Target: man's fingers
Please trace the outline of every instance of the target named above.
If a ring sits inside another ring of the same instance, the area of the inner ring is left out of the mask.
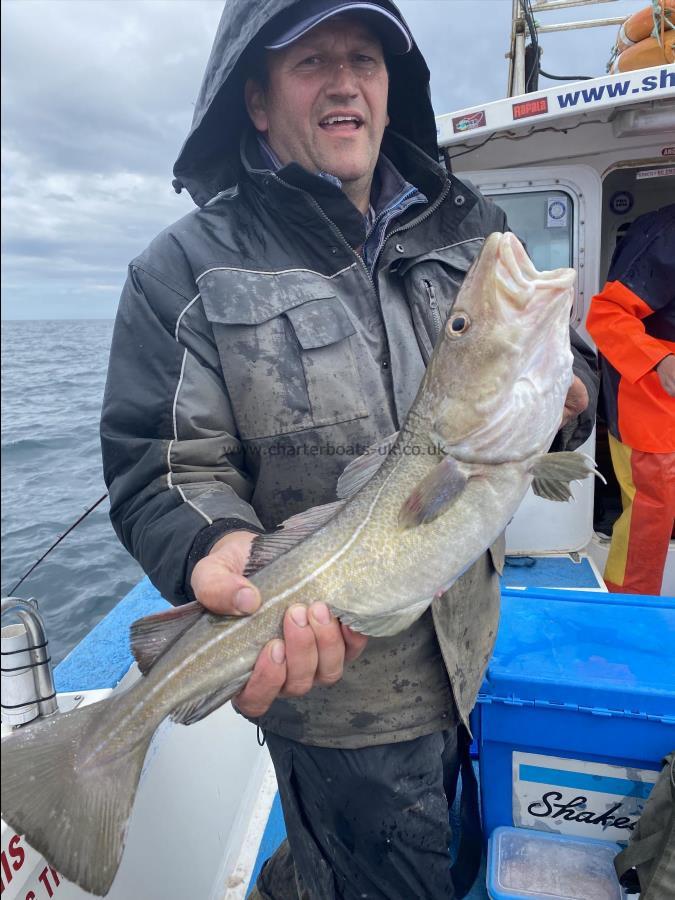
[[[360,634],[354,631],[346,625],[341,625],[342,634],[345,644],[345,661],[348,662],[352,661],[359,657],[365,648],[368,642],[368,636]]]
[[[583,382],[578,376],[575,376],[566,396],[562,419],[561,423],[561,427],[566,425],[583,412],[588,407],[589,401],[589,397],[588,392]]]
[[[268,643],[259,656],[251,676],[245,687],[233,700],[234,705],[243,713],[250,717],[259,717],[265,713],[277,697],[286,679],[287,675],[284,642],[278,639]]]
[[[255,534],[247,531],[235,531],[226,535],[214,544],[209,553],[196,564],[191,575],[191,586],[196,599],[209,610],[217,614],[238,615],[248,615],[256,611],[260,605],[261,599],[258,591],[243,574]]]
[[[336,618],[332,616],[328,607],[324,602],[318,602],[309,607],[309,621],[315,637],[318,651],[318,661],[315,679],[317,683],[324,685],[332,685],[342,677],[345,654],[345,644],[339,623]]]
[[[313,685],[318,665],[318,652],[316,640],[312,629],[309,624],[308,611],[304,605],[296,604],[287,611],[284,620],[283,629],[286,646],[287,668],[287,678],[282,692],[284,696],[295,697],[300,696],[308,692]]]
[[[212,612],[230,615],[251,615],[260,605],[260,594],[249,580],[242,575],[232,571],[227,561],[215,555],[205,557],[197,563],[192,575],[191,583],[196,599]]]
[[[248,683],[233,701],[235,706],[246,715],[254,718],[263,715],[278,696],[296,697],[305,694],[316,684],[331,685],[342,676],[344,662],[358,658],[369,639],[342,625],[332,616],[326,604],[320,601],[308,608],[299,604],[292,607],[286,612],[283,625],[284,641],[278,639],[269,643],[260,654]]]

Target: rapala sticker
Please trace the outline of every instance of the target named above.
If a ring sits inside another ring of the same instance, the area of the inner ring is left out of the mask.
[[[638,180],[665,177],[675,175],[675,166],[668,166],[655,169],[642,170],[637,173],[636,178]]]
[[[610,210],[617,215],[625,215],[632,209],[634,201],[633,195],[627,191],[619,191],[614,193],[610,199],[609,204]]]
[[[521,102],[513,104],[513,119],[516,120],[539,115],[544,114],[548,112],[548,97],[542,97],[535,99]]]
[[[547,228],[562,227],[566,227],[568,220],[568,211],[567,198],[563,197],[552,197],[547,199]]]
[[[482,110],[477,112],[469,113],[456,117],[452,118],[453,131],[456,133],[461,133],[481,127],[486,125],[486,118],[485,111]]]
[[[645,803],[658,776],[658,772],[579,760],[551,757],[514,751],[513,755],[512,804],[514,825],[563,834],[575,835],[610,841],[627,842],[644,808]]]

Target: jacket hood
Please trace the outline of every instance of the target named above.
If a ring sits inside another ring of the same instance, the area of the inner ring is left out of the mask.
[[[250,125],[244,102],[244,86],[251,49],[262,43],[255,39],[276,16],[293,6],[299,0],[227,0],[218,28],[195,107],[191,129],[174,166],[174,186],[177,191],[186,186],[196,204],[202,206],[218,193],[236,185],[241,174],[240,145],[242,134]],[[390,128],[409,139],[434,160],[438,159],[437,132],[429,91],[429,70],[418,46],[414,42],[412,50],[403,56],[389,57],[388,62],[390,80],[389,101]],[[395,5],[387,0],[377,0],[381,6],[403,18]]]

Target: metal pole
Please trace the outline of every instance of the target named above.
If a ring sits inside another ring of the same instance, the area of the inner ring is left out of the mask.
[[[539,2],[534,2],[531,7],[533,12],[539,12],[574,7],[579,6],[594,5],[601,3],[616,2],[616,0],[539,0]]]
[[[514,71],[514,90],[511,96],[525,94],[525,36],[524,32],[519,32],[516,36],[516,55]]]
[[[30,654],[37,694],[36,700],[41,717],[50,715],[58,710],[51,661],[48,654],[46,634],[44,623],[35,601],[10,597],[2,599],[0,617],[4,618],[6,614],[16,613],[25,626],[29,639]]]
[[[525,20],[522,13],[521,0],[513,0],[513,10],[509,72],[508,97],[525,93]]]
[[[539,34],[570,30],[600,26],[620,25],[624,23],[628,17],[623,16],[594,20],[589,20],[565,23],[546,25],[537,25],[537,31]]]
[[[520,16],[519,0],[512,0],[512,18],[509,51],[507,55],[509,60],[509,65],[507,87],[507,96],[514,96],[513,86],[515,59],[515,45],[516,23]]]

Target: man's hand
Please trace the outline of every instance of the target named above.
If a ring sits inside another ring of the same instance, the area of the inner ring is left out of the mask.
[[[675,397],[675,355],[669,354],[660,361],[655,368],[664,389],[669,396]]]
[[[292,606],[285,615],[283,626],[284,640],[277,639],[270,642],[261,651],[250,679],[234,701],[238,709],[247,716],[256,717],[263,715],[278,696],[295,697],[305,694],[316,684],[331,685],[342,677],[344,663],[357,658],[366,646],[367,638],[340,624],[323,602],[316,602],[308,608],[300,604]],[[253,613],[260,605],[260,596],[254,585],[242,575],[249,556],[251,545],[256,535],[247,531],[235,531],[226,535],[215,544],[208,555],[198,562],[192,573],[191,586],[197,600],[208,609],[218,614],[245,615]]]
[[[563,415],[560,427],[565,426],[584,411],[589,406],[589,396],[586,388],[583,382],[579,377],[575,375],[572,384],[569,389],[565,401]]]

